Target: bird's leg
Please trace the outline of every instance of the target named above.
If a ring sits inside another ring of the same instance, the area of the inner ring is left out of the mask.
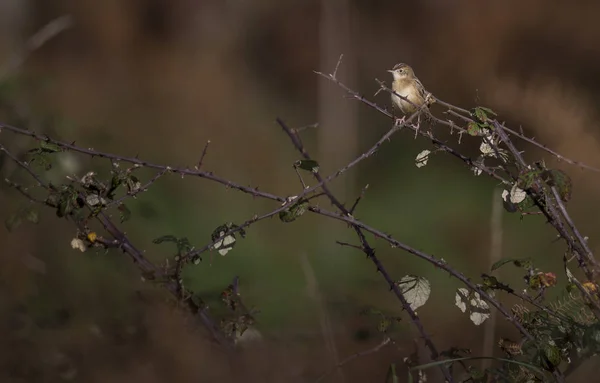
[[[406,116],[401,117],[403,118],[396,118],[395,121],[395,125],[396,127],[400,125],[404,124]]]
[[[421,113],[420,112],[417,116],[417,121],[416,126],[414,123],[413,126],[415,129],[415,139],[417,138],[419,131],[421,120],[420,122],[421,117]]]
[[[404,124],[405,120],[405,116],[401,117],[403,118],[395,118],[393,129],[397,129],[399,127]],[[391,141],[391,139],[392,138],[388,137],[388,141]]]

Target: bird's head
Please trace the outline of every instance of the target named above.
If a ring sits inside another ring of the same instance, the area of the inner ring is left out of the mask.
[[[403,63],[398,63],[390,70],[387,71],[393,74],[394,80],[396,80],[406,78],[410,78],[414,77],[414,73],[412,68],[408,65]]]

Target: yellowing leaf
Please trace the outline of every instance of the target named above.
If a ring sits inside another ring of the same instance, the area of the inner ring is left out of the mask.
[[[415,159],[415,165],[419,168],[423,167],[423,166],[427,165],[428,160],[429,158],[429,154],[432,153],[428,150],[424,150],[418,154]]]
[[[81,252],[85,252],[87,248],[85,244],[81,239],[77,238],[73,238],[71,242],[71,245],[73,249],[77,249],[81,251]]]

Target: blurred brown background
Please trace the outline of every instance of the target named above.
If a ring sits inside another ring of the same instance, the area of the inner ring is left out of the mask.
[[[370,99],[378,87],[375,78],[389,82],[387,70],[400,61],[411,64],[424,85],[438,97],[467,109],[478,104],[492,108],[504,119],[567,157],[600,167],[597,96],[600,92],[600,4],[596,2],[500,1],[282,0],[160,0],[100,1],[0,0],[0,63],[9,61],[31,35],[57,16],[72,15],[73,26],[35,51],[19,69],[24,82],[0,106],[1,119],[86,146],[172,165],[195,165],[207,140],[211,141],[204,168],[229,179],[281,195],[295,195],[301,189],[291,165],[299,157],[273,119],[280,117],[294,127],[320,122],[319,128],[304,131],[304,142],[327,174],[369,148],[390,126],[390,122],[358,102],[346,99],[340,89],[316,76],[313,71],[332,72],[340,54],[345,54],[338,75],[346,83]],[[271,220],[254,225],[227,257],[211,256],[186,272],[186,283],[218,306],[218,293],[238,274],[244,299],[261,310],[257,325],[264,341],[249,345],[241,363],[228,361],[191,330],[181,315],[164,304],[159,287],[143,284],[130,260],[117,252],[80,254],[68,246],[76,230],[46,210],[38,226],[25,225],[12,234],[0,229],[0,307],[2,311],[0,357],[2,382],[123,382],[135,380],[150,382],[310,382],[346,356],[379,343],[376,324],[358,313],[369,304],[399,314],[399,306],[374,268],[359,252],[335,245],[335,240],[357,242],[346,226],[309,215],[290,225]],[[443,258],[474,279],[489,269],[493,180],[472,176],[468,169],[444,154],[434,156],[424,169],[414,167],[414,156],[432,145],[403,132],[332,186],[342,199],[351,204],[365,184],[371,185],[355,216],[408,244]],[[213,228],[227,221],[240,222],[277,206],[202,180],[166,176],[138,200],[129,202],[134,217],[122,227],[156,263],[170,256],[170,247],[153,245],[150,240],[164,234],[186,236],[199,247],[208,242]],[[421,261],[373,239],[383,263],[396,278],[411,273],[430,278],[433,290],[430,302],[418,312],[439,348],[464,347],[482,353],[484,327],[475,327],[454,305],[454,289],[460,285]],[[553,243],[554,233],[541,218],[503,214],[501,256],[534,257],[540,268],[556,271],[562,281],[562,243]],[[415,333],[408,320],[400,324],[397,345],[351,362],[326,382],[383,382],[389,365],[412,352]],[[600,175],[558,163],[572,176],[575,187],[569,209],[593,248],[597,249]],[[0,191],[0,209],[3,219],[26,201],[4,186]],[[63,171],[81,175],[103,162],[80,157],[74,166]],[[569,380],[586,382],[599,371],[592,360]],[[29,143],[3,131],[0,141],[11,148],[26,147]],[[527,159],[554,159],[522,143]],[[497,323],[498,335],[517,337],[502,318]],[[499,275],[519,286],[522,276],[505,271]],[[465,142],[460,149],[475,155],[478,143]],[[389,107],[389,95],[379,94],[374,100]],[[456,145],[456,139],[437,126],[438,133]],[[7,163],[2,178],[13,174]]]

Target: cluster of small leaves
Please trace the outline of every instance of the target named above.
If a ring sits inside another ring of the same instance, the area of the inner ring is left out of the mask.
[[[579,359],[586,359],[600,351],[600,327],[579,290],[575,290],[571,287],[571,292],[550,302],[548,306],[551,310],[544,310],[540,309],[532,310],[522,305],[515,305],[512,309],[513,315],[526,330],[530,333],[533,339],[523,339],[519,342],[501,339],[498,346],[511,358],[517,358],[545,371],[552,372],[565,362],[570,363]],[[554,273],[537,270],[530,258],[516,259],[509,258],[498,261],[492,267],[492,272],[506,265],[511,264],[525,271],[524,278],[527,289],[542,292],[557,285],[557,278]],[[528,369],[521,366],[505,363],[499,368],[494,370],[495,374],[505,375],[509,381],[521,382],[536,381],[543,381]],[[512,292],[512,288],[499,282],[495,277],[484,275],[484,284],[487,288]],[[570,279],[574,278],[567,268],[567,273]]]
[[[482,137],[482,141],[479,148],[480,154],[473,162],[472,171],[477,175],[482,175],[482,166],[485,166],[485,158],[494,158],[502,160],[503,163],[507,162],[509,158],[507,151],[498,147],[500,140],[497,134],[496,135],[491,124],[492,120],[488,115],[496,116],[495,112],[488,108],[479,106],[473,109],[470,113],[471,120],[467,124],[463,131],[472,136]],[[429,150],[423,150],[415,157],[415,165],[419,168],[426,166],[432,152]]]
[[[93,208],[96,214],[106,208],[110,201],[115,200],[117,190],[125,186],[127,195],[134,195],[140,191],[141,187],[141,183],[137,177],[132,173],[134,169],[138,169],[135,166],[129,169],[120,170],[118,164],[113,163],[112,177],[109,183],[103,182],[97,178],[95,172],[89,172],[80,180],[80,184],[83,188],[86,196],[86,201],[89,206]],[[120,214],[120,221],[124,222],[130,219],[132,213],[124,203],[119,202],[118,207]]]
[[[527,191],[530,190],[538,194],[551,194],[548,189],[555,186],[561,198],[562,202],[566,203],[571,199],[572,191],[572,183],[570,177],[562,171],[557,169],[547,169],[543,163],[537,163],[535,168],[525,169],[519,173],[517,181],[513,185],[511,191],[505,190],[502,196],[504,204],[504,208],[509,212],[526,212],[535,207],[536,203],[532,197]],[[544,190],[539,190],[538,185],[540,185]]]
[[[575,359],[583,357],[591,349],[596,352],[599,346],[598,339],[599,330],[597,324],[585,325],[577,322],[570,314],[557,316],[542,310],[532,310],[517,304],[512,311],[521,324],[530,332],[534,340],[523,339],[519,347],[508,348],[511,343],[507,342],[502,347],[511,357],[520,354],[522,359],[534,364],[544,370],[552,372],[563,362],[571,362]]]
[[[118,188],[124,185],[127,190],[127,194],[132,195],[136,194],[141,189],[141,183],[139,179],[131,172],[138,167],[135,167],[124,170],[120,170],[117,164],[113,162],[113,169],[112,171],[113,175],[111,179],[110,186],[108,190],[106,190],[106,197],[110,199],[115,199],[115,194]]]
[[[82,208],[85,207],[85,201],[73,184],[65,184],[57,187],[53,187],[46,200],[46,205],[56,208],[56,215],[61,218],[64,217],[71,216],[75,217],[78,221],[82,219]]]
[[[56,186],[50,185],[49,193],[46,199],[46,204],[56,208],[57,217],[75,216],[80,221],[83,217],[81,210],[86,205],[92,209],[90,216],[96,215],[104,209],[115,199],[117,190],[121,187],[125,186],[127,195],[134,195],[140,191],[141,185],[140,181],[132,172],[139,167],[135,166],[124,170],[120,170],[117,163],[113,163],[112,177],[109,183],[100,180],[92,170],[79,179],[67,177],[71,182]],[[39,146],[28,151],[29,159],[29,164],[39,164],[45,170],[52,169],[52,155],[64,151],[61,147],[49,141],[40,141]],[[120,221],[125,222],[130,218],[131,212],[125,204],[119,202],[117,207],[120,213]]]
[[[494,271],[508,264],[512,264],[517,267],[522,269],[526,272],[523,277],[528,288],[534,291],[543,290],[555,286],[557,282],[557,277],[555,273],[541,271],[535,268],[531,258],[505,258],[498,261],[493,264],[491,270]],[[512,292],[507,289],[507,286],[497,281],[496,277],[491,277],[484,274],[487,286],[497,290],[503,290],[509,292]]]
[[[497,114],[492,110],[488,108],[479,106],[473,109],[470,114],[474,121],[469,122],[466,129],[468,134],[472,136],[488,136],[489,132],[492,128],[490,124],[490,117],[487,115],[497,116]]]

